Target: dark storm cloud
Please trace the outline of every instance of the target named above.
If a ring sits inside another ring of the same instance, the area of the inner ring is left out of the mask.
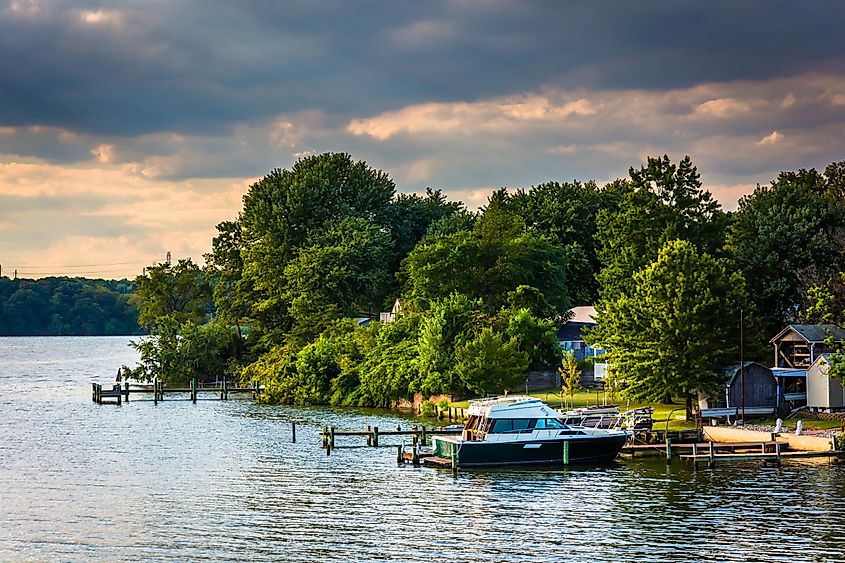
[[[128,136],[159,131],[221,134],[235,123],[259,121],[275,115],[313,109],[341,115],[367,115],[426,101],[465,101],[535,90],[544,86],[599,89],[677,89],[701,82],[759,79],[810,71],[839,71],[845,64],[845,41],[838,40],[845,23],[845,4],[838,2],[499,2],[458,0],[435,3],[377,2],[123,2],[110,9],[91,2],[40,3],[34,0],[16,0],[0,8],[0,126],[47,125],[84,133]]]

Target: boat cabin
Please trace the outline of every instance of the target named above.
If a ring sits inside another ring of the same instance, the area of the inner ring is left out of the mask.
[[[493,435],[511,435],[523,433],[531,433],[542,430],[555,430],[557,435],[562,431],[568,431],[573,434],[580,433],[562,422],[562,415],[538,399],[530,397],[513,397],[482,400],[471,403],[468,412],[468,419],[464,427],[463,438],[469,441],[481,441],[488,440]]]

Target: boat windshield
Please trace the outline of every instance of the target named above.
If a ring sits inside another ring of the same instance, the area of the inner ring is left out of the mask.
[[[492,434],[530,431],[540,429],[566,429],[569,427],[556,419],[495,419],[490,421],[490,427],[485,431]]]
[[[536,429],[563,429],[568,427],[560,421],[556,419],[538,419],[533,427]]]

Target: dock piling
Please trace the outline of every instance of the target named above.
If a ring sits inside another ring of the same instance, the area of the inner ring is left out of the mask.
[[[292,433],[292,443],[296,443],[296,425],[295,421],[292,421],[291,425]]]
[[[569,441],[564,441],[562,445],[563,447],[563,457],[562,461],[564,466],[568,466],[570,463]]]
[[[378,427],[374,425],[373,430],[372,439],[373,443],[372,445],[377,448],[379,445],[379,434]]]
[[[672,455],[672,442],[671,438],[667,438],[666,443],[666,460],[667,464],[671,463]]]
[[[715,445],[713,441],[709,441],[709,467],[714,469],[715,465]]]

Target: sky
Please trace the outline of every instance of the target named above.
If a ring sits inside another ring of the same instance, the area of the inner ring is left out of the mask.
[[[110,278],[133,277],[168,253],[202,262],[219,222],[236,218],[248,186],[274,168],[288,168],[300,157],[329,151],[346,153],[390,174],[400,192],[420,192],[430,185],[475,210],[496,187],[525,188],[547,181],[595,180],[601,184],[626,175],[649,156],[692,157],[705,185],[727,210],[736,208],[738,198],[775,179],[779,171],[823,167],[845,157],[845,1],[567,1],[435,0],[426,2],[302,1],[130,0],[108,3],[67,0],[0,0],[0,267],[6,276],[80,275]]]

